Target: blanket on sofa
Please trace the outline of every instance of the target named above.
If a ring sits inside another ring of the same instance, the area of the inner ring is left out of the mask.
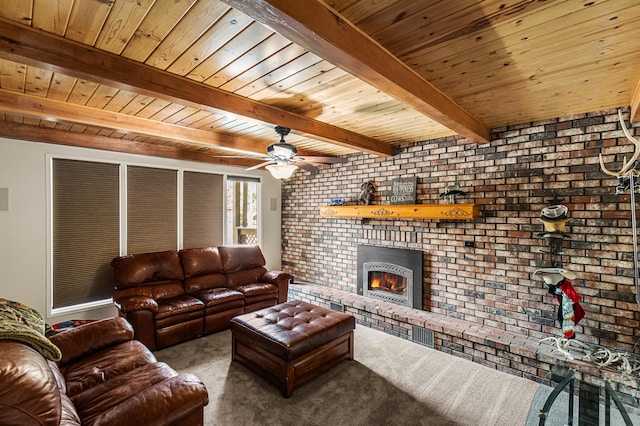
[[[45,337],[45,321],[41,314],[33,309],[21,303],[0,298],[0,339],[20,341],[30,346],[44,356],[44,357],[53,361],[59,361],[62,355],[58,347]]]

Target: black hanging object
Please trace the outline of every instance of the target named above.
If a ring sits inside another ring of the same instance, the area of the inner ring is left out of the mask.
[[[563,198],[559,198],[557,195],[555,190],[552,191],[553,197],[547,201],[552,205],[554,205],[563,204],[561,203],[565,200]]]

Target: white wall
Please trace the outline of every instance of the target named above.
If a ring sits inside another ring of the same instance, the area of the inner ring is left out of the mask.
[[[118,315],[113,306],[52,317],[48,317],[47,288],[49,279],[47,257],[47,187],[46,170],[47,154],[78,157],[89,160],[123,161],[142,165],[172,167],[190,170],[262,177],[262,202],[261,207],[262,247],[269,269],[279,269],[281,256],[281,183],[264,170],[248,172],[241,168],[95,150],[0,138],[0,188],[9,188],[9,211],[0,211],[0,298],[18,301],[32,307],[45,315],[48,323],[55,323],[69,319],[98,319]],[[271,209],[274,199],[276,210]]]

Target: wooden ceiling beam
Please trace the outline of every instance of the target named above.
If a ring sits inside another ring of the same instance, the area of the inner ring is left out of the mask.
[[[636,122],[640,121],[640,81],[638,81],[634,94],[633,94],[630,106],[631,107],[630,120],[632,122]]]
[[[206,153],[174,147],[107,137],[103,136],[69,132],[55,129],[8,122],[3,122],[0,128],[0,137],[30,141],[102,150],[125,153],[160,157],[181,160],[202,162],[206,163],[248,167],[256,163],[250,160],[217,158]]]
[[[0,110],[10,113],[48,120],[60,121],[90,126],[101,127],[164,139],[187,142],[218,149],[230,148],[243,151],[252,152],[259,156],[266,152],[267,145],[242,137],[242,138],[176,125],[88,107],[0,89]]]
[[[379,155],[393,155],[393,147],[378,140],[290,112],[286,110],[248,99],[193,80],[70,40],[0,18],[0,58],[33,66],[101,84],[216,113],[223,111],[239,115],[269,125],[285,125],[300,134],[353,149]]]
[[[227,4],[269,27],[290,40],[386,93],[407,104],[441,124],[473,141],[486,142],[490,139],[490,129],[442,92],[425,80],[418,74],[362,31],[325,3],[317,0],[300,1],[282,0],[222,0]]]

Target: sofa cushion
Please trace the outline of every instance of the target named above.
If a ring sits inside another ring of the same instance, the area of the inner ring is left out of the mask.
[[[137,302],[131,302],[140,296],[149,298],[157,301],[184,295],[185,293],[184,287],[181,281],[177,281],[173,282],[166,282],[148,285],[140,285],[133,287],[115,289],[113,293],[115,303],[122,301],[123,304],[141,304]],[[154,310],[154,306],[145,301],[142,305],[147,304],[148,310]]]
[[[179,255],[183,266],[185,278],[190,278],[195,276],[218,273],[223,273],[223,268],[222,259],[217,247],[207,247],[205,248],[190,248],[180,250]]]
[[[184,279],[184,287],[187,294],[193,295],[202,290],[217,288],[224,288],[228,286],[228,282],[225,275],[221,273],[211,273],[209,274],[199,275]]]
[[[135,254],[118,257],[112,260],[111,265],[113,269],[114,283],[116,288],[124,288],[142,285],[170,283],[181,282],[184,274],[178,252],[174,250],[159,252]]]
[[[60,425],[69,426],[81,425],[81,422],[75,406],[66,393],[66,383],[63,375],[57,363],[50,361],[48,361],[49,366],[55,378],[61,397],[61,416]]]
[[[260,278],[265,274],[267,268],[261,267],[249,269],[233,272],[227,273],[227,279],[229,288],[235,289],[238,287],[246,285],[260,282]]]
[[[60,426],[78,426],[82,425],[82,423],[75,407],[71,399],[65,394],[61,394],[61,417]]]
[[[227,273],[248,270],[263,267],[266,263],[265,259],[259,246],[255,245],[256,246],[241,245],[243,246],[223,246],[217,247],[221,257],[224,270]]]
[[[178,252],[174,250],[159,252],[135,254],[114,258],[111,263],[115,287],[113,294],[115,305],[122,304],[126,311],[130,311],[134,306],[142,306],[155,313],[157,307],[152,303],[139,303],[139,296],[144,296],[156,301],[180,296],[185,294],[182,278],[184,274]]]
[[[50,361],[47,361],[56,381],[57,386],[61,393],[66,394],[67,390],[66,389],[66,383],[63,375],[57,363],[54,362],[49,360]]]
[[[158,304],[158,310],[155,315],[155,320],[160,320],[168,317],[190,313],[204,310],[204,303],[197,299],[188,295],[183,295],[161,300]]]
[[[207,310],[214,307],[227,304],[231,302],[239,302],[239,306],[244,305],[244,296],[242,292],[226,288],[214,288],[216,289],[202,290],[194,294],[194,296],[203,301]]]
[[[169,378],[179,375],[165,363],[158,362],[156,363],[146,364],[104,381],[73,396],[72,400],[84,422],[91,422],[92,418],[117,405],[134,395],[155,384]]]
[[[254,283],[236,287],[236,290],[243,293],[246,298],[254,298],[260,296],[269,295],[272,297],[277,297],[278,289],[277,287],[271,284],[259,283]]]
[[[204,248],[195,248],[183,249],[179,253],[183,266],[185,276],[184,281],[185,291],[189,294],[193,294],[202,290],[216,288],[222,288],[227,287],[227,281],[225,275],[222,273],[223,269],[222,261],[217,247],[208,247]]]
[[[72,399],[76,395],[107,380],[119,376],[139,367],[156,361],[155,356],[143,344],[136,340],[132,340],[96,352],[60,368],[66,380],[67,393]]]
[[[116,344],[128,342],[133,339],[134,331],[132,327],[124,318],[118,317],[114,317],[94,322],[59,333],[50,337],[51,341],[61,349],[63,356],[58,365],[63,366],[89,354]],[[78,340],[82,342],[82,346],[77,344]]]
[[[125,424],[151,426],[180,425],[203,425],[203,406],[208,405],[208,397],[206,387],[195,375],[182,373],[177,376],[168,378],[124,399],[121,403],[106,410],[92,418],[90,422],[83,422],[83,425],[88,424],[94,426],[110,426],[118,424]]]

